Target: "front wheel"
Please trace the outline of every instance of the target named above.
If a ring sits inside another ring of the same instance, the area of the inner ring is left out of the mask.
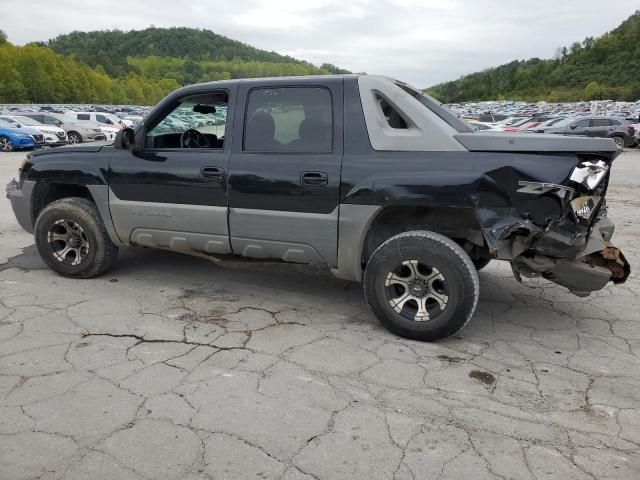
[[[365,297],[376,316],[384,326],[397,335],[414,340],[433,341],[448,337],[460,331],[471,318],[475,310],[479,294],[479,284],[476,269],[466,252],[456,243],[443,235],[426,231],[412,231],[399,234],[387,240],[374,251],[366,267],[364,277],[364,289]]]
[[[68,140],[69,144],[77,144],[82,143],[82,138],[80,134],[76,132],[69,132],[68,136]]]
[[[0,136],[0,150],[6,152],[10,152],[14,150],[15,148],[13,141],[9,138],[4,136]]]
[[[118,252],[118,247],[113,244],[107,233],[99,212],[94,203],[84,198],[73,197],[54,201],[42,210],[36,222],[35,229],[35,239],[38,252],[46,264],[55,271],[63,276],[85,278],[95,277],[107,271],[115,262]]]

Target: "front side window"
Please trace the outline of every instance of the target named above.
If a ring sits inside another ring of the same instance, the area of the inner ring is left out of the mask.
[[[244,150],[256,152],[282,152],[327,153],[332,151],[333,138],[333,115],[331,94],[328,89],[320,87],[285,87],[281,88],[258,88],[250,91],[245,118]]]
[[[147,131],[146,138],[146,148],[212,148],[219,149],[224,148],[224,140],[228,109],[228,96],[227,91],[192,95],[178,99],[173,108]]]
[[[77,114],[77,119],[80,120],[90,120],[90,114]]]
[[[575,128],[581,128],[588,127],[590,121],[588,120],[581,120],[577,122],[574,125]]]

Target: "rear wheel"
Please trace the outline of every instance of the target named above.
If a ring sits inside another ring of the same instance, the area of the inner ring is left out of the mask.
[[[63,199],[53,202],[43,209],[36,222],[35,229],[35,239],[38,252],[47,265],[59,274],[70,277],[89,278],[97,276],[108,270],[115,262],[118,252],[118,247],[113,244],[107,233],[98,210],[92,202],[83,198],[72,197]]]
[[[80,134],[76,132],[69,132],[68,135],[68,140],[69,144],[77,144],[82,143],[82,138]]]
[[[10,152],[14,150],[15,148],[13,141],[9,138],[4,136],[0,136],[0,150],[6,152]]]
[[[616,137],[612,137],[612,138],[616,144],[619,150],[624,148],[624,138],[619,136],[614,136]]]
[[[403,337],[417,340],[434,341],[453,335],[464,327],[474,313],[479,293],[477,272],[470,258],[460,246],[447,237],[429,231],[414,231],[398,234],[380,245],[372,255],[365,269],[364,282],[365,296],[375,315],[389,330]]]

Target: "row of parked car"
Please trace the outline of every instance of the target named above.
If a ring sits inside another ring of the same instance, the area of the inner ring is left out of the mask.
[[[618,148],[635,147],[640,143],[640,118],[634,117],[585,115],[577,116],[553,116],[542,114],[537,114],[530,116],[511,116],[495,114],[485,114],[475,117],[466,117],[467,121],[483,132],[501,131],[508,132],[557,134],[609,138],[614,140]]]
[[[5,152],[22,149],[32,149],[46,146],[53,147],[68,144],[75,144],[94,141],[112,141],[120,129],[128,125],[120,119],[110,114],[91,112],[56,113],[27,111],[25,112],[12,112],[0,115],[0,150]]]

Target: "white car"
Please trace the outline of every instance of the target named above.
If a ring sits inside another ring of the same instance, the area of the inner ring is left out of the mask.
[[[17,126],[19,129],[23,126],[29,127],[37,130],[43,133],[46,146],[55,146],[66,145],[68,142],[67,134],[63,129],[54,125],[46,125],[34,119],[20,115],[7,115],[3,116],[0,116],[0,119]]]
[[[124,125],[119,118],[112,114],[97,112],[75,112],[71,114],[79,122],[97,122],[100,126],[100,130],[105,136],[107,141],[113,141],[119,130],[124,127]]]
[[[113,114],[100,112],[75,112],[71,114],[81,121],[91,121],[99,123],[101,127],[105,126],[119,129],[125,126],[122,122],[120,118]]]

